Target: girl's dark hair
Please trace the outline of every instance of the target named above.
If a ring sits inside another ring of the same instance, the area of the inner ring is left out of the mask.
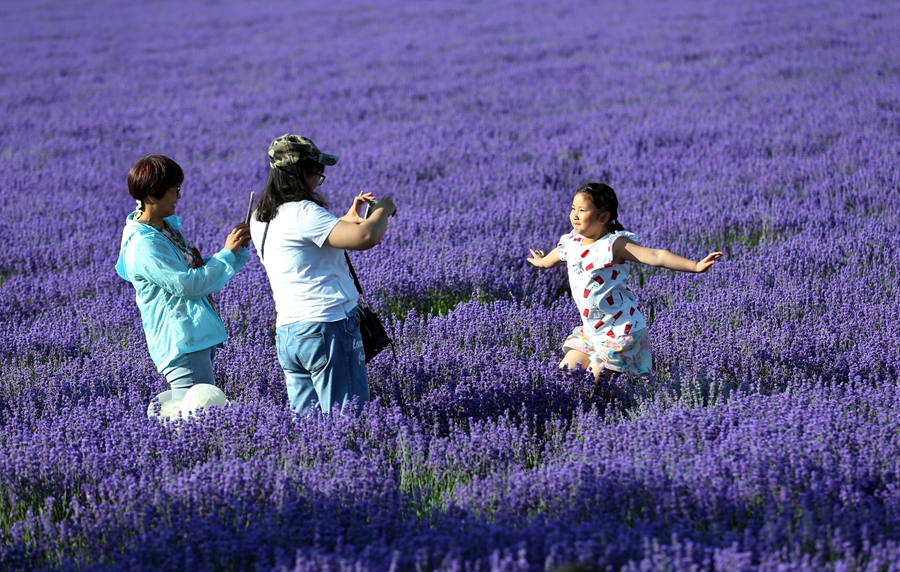
[[[605,183],[593,182],[584,182],[579,187],[576,194],[585,194],[591,201],[595,207],[601,214],[607,212],[611,215],[607,227],[607,231],[611,233],[625,230],[623,226],[618,220],[618,200],[614,190]]]
[[[256,209],[255,216],[256,220],[262,222],[269,222],[277,216],[279,208],[283,203],[309,200],[322,207],[327,207],[327,203],[321,195],[309,189],[305,181],[305,176],[310,173],[317,172],[320,165],[313,161],[306,161],[301,163],[270,169],[267,182]]]
[[[184,179],[183,169],[173,160],[163,155],[147,155],[138,160],[128,173],[127,182],[130,196],[136,200],[142,201],[148,197],[161,198],[172,188],[181,185]]]

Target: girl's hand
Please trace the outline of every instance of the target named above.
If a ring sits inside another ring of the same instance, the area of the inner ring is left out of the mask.
[[[548,254],[541,250],[528,249],[532,256],[526,259],[526,260],[533,265],[540,268],[551,268],[561,263],[558,252],[555,248]]]
[[[705,258],[700,261],[696,262],[696,268],[695,272],[699,273],[703,273],[710,267],[720,258],[723,256],[723,252],[715,252],[708,254]]]
[[[535,266],[540,266],[540,261],[544,258],[545,254],[544,251],[540,250],[529,249],[530,254],[531,252],[531,257],[527,258],[526,260]]]
[[[370,192],[361,192],[358,195],[354,197],[350,208],[345,216],[340,219],[344,221],[358,224],[365,220],[360,213],[363,205],[374,201],[375,199],[374,194]]]
[[[249,225],[241,223],[232,230],[227,237],[224,248],[232,251],[236,255],[240,247],[244,247],[248,245],[251,237]]]

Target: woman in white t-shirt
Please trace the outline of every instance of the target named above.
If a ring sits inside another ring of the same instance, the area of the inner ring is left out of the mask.
[[[268,150],[270,169],[268,180],[250,223],[251,235],[270,282],[276,307],[276,326],[278,359],[285,373],[289,404],[298,413],[307,412],[316,402],[322,412],[330,412],[335,405],[342,409],[355,396],[357,414],[370,397],[357,308],[358,293],[344,261],[344,250],[365,250],[377,245],[385,234],[388,218],[397,212],[390,196],[376,201],[372,193],[361,193],[355,197],[347,214],[339,218],[326,210],[327,203],[316,190],[325,180],[325,166],[336,165],[338,157],[321,152],[309,138],[288,134],[274,139]],[[371,202],[369,218],[359,216],[359,208]]]

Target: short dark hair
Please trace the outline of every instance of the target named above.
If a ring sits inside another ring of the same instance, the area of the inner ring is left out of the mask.
[[[184,173],[182,169],[174,160],[162,155],[146,155],[137,161],[128,173],[127,183],[131,197],[137,200],[143,200],[149,197],[160,198],[172,188],[181,185],[184,179]]]

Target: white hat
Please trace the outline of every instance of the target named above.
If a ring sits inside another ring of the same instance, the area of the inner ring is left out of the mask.
[[[170,390],[163,392],[157,396],[161,407],[158,416],[154,413],[154,401],[149,404],[147,414],[149,418],[159,417],[159,420],[177,418],[180,410],[185,418],[201,408],[207,409],[212,406],[222,406],[228,403],[226,396],[218,387],[210,384],[197,384],[186,390]]]

